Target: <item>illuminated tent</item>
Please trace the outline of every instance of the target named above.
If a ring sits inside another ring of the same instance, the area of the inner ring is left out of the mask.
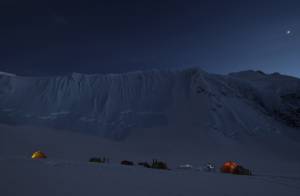
[[[44,153],[40,151],[37,151],[32,154],[32,159],[44,159],[48,157],[44,154]]]
[[[229,162],[225,162],[220,169],[221,172],[223,173],[227,173],[241,175],[252,175],[252,172],[248,169],[247,169],[240,165],[232,161],[227,161]]]
[[[220,169],[221,172],[224,173],[234,173],[235,168],[239,165],[238,164],[232,161],[227,161],[229,162],[225,162]]]

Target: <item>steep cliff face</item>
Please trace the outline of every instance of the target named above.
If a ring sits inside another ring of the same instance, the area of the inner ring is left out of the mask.
[[[277,73],[267,75],[261,72],[246,71],[235,74],[231,74],[231,76],[246,80],[256,89],[259,94],[258,98],[260,99],[262,105],[268,113],[274,117],[278,120],[283,122],[290,127],[299,128],[300,126],[300,80],[296,78],[281,75]]]
[[[24,77],[9,75],[0,75],[0,122],[12,124],[27,124],[60,128],[74,130],[103,136],[115,139],[124,139],[129,135],[131,130],[139,128],[181,126],[187,125],[216,134],[232,137],[242,134],[254,135],[267,134],[277,134],[281,132],[280,126],[288,125],[299,129],[299,115],[295,115],[299,111],[300,101],[297,95],[300,89],[300,80],[282,75],[267,75],[260,72],[241,72],[223,76],[211,74],[195,69],[179,71],[158,71],[136,72],[121,74],[93,75],[75,74],[66,76],[52,77]]]

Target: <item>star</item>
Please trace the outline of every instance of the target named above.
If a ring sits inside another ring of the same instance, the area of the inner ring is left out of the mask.
[[[292,34],[291,33],[291,30],[287,30],[286,33],[288,35]]]

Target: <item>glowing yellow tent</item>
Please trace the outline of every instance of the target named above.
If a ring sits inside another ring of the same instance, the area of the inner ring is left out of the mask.
[[[40,151],[37,151],[32,154],[32,159],[44,159],[48,157],[44,154],[44,153]]]

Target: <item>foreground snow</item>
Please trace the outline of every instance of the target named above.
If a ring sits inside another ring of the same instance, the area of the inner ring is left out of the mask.
[[[90,135],[81,134],[68,131],[46,129],[30,127],[17,127],[0,125],[0,196],[33,196],[38,195],[49,196],[70,195],[74,196],[93,195],[118,196],[122,195],[139,196],[149,195],[162,196],[191,196],[195,195],[220,196],[228,195],[233,196],[249,195],[291,196],[300,194],[300,178],[299,143],[281,138],[274,138],[270,141],[262,139],[244,143],[236,142],[218,144],[212,140],[216,138],[203,135],[202,139],[193,140],[182,138],[165,138],[162,134],[159,140],[155,130],[148,131],[135,134],[135,138],[122,142],[114,142]],[[212,160],[219,167],[221,163],[233,159],[240,162],[254,172],[255,176],[235,176],[226,174],[201,172],[195,169],[177,169],[180,165],[190,163],[196,168]],[[150,161],[153,157],[167,162],[172,171],[164,171],[144,168],[137,166],[122,166],[118,163],[124,159],[136,161]],[[109,164],[88,163],[88,159],[93,156],[108,156],[112,160]],[[46,160],[30,160],[31,153],[37,150],[43,150],[48,156]]]
[[[221,195],[229,195],[233,196],[248,195],[292,196],[293,195],[298,196],[300,193],[300,175],[289,176],[282,174],[273,175],[247,176],[238,176],[216,173],[209,173],[193,171],[180,171],[176,170],[170,171],[162,171],[137,167],[121,166],[113,164],[109,165],[103,165],[84,162],[77,162],[50,160],[43,160],[41,161],[15,158],[17,159],[10,159],[0,160],[0,171],[1,175],[0,180],[0,194],[5,196],[20,195],[41,195],[45,196],[62,195],[82,196],[83,195],[104,195],[109,196],[113,195],[117,196],[121,195],[140,196],[148,195],[165,196],[185,196],[212,195],[216,196]]]

